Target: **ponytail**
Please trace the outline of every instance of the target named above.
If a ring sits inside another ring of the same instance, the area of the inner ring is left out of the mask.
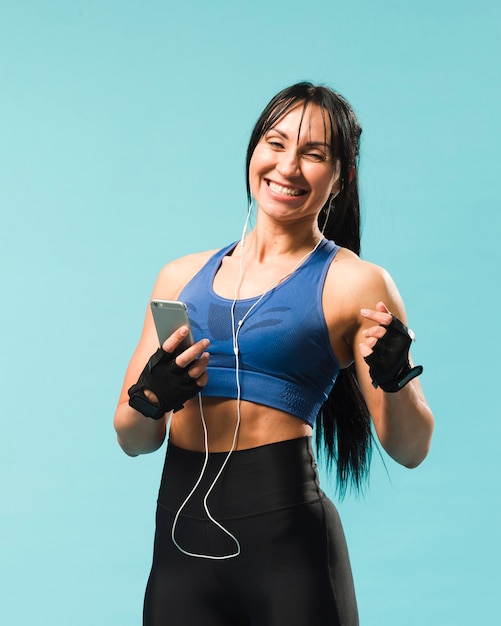
[[[317,416],[315,432],[316,445],[319,456],[324,456],[329,470],[335,462],[336,468],[338,494],[342,498],[350,487],[360,492],[368,482],[373,440],[369,410],[359,387],[354,363],[339,371],[335,384]],[[360,217],[358,197],[358,187],[355,172],[346,189],[341,191],[329,212],[324,234],[327,238],[335,240],[338,245],[350,249],[358,255],[360,251]]]

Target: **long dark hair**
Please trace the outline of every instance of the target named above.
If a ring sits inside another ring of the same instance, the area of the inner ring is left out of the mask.
[[[270,128],[293,108],[301,103],[305,109],[310,103],[321,107],[330,131],[331,142],[330,149],[333,163],[339,161],[341,185],[338,195],[328,200],[319,215],[319,227],[324,229],[324,236],[360,255],[360,212],[357,174],[361,128],[350,104],[338,93],[327,87],[314,85],[308,82],[301,82],[282,90],[266,106],[253,129],[247,150],[246,169],[247,192],[250,203],[249,165],[258,142]],[[316,440],[317,450],[324,453],[328,468],[335,462],[337,467],[337,491],[342,497],[350,486],[358,490],[363,487],[368,478],[372,448],[372,435],[369,411],[359,388],[354,363],[340,371],[334,386],[316,419]]]

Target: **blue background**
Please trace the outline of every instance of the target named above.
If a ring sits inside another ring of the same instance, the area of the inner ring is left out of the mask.
[[[376,454],[370,491],[363,497],[348,496],[339,506],[350,548],[363,626],[469,626],[500,621],[500,443],[498,308],[499,271],[500,3],[496,0],[404,0],[216,1],[4,0],[0,4],[0,266],[2,272],[0,470],[0,622],[14,626],[27,624],[129,626],[140,624],[142,598],[151,558],[155,502],[163,453],[128,459],[115,444],[112,418],[125,367],[138,338],[147,301],[157,273],[165,262],[189,252],[214,248],[239,237],[246,211],[244,155],[251,127],[268,99],[284,86],[305,78],[334,86],[352,102],[364,127],[361,172],[364,223],[362,256],[386,267],[398,283],[417,337],[413,357],[426,367],[421,382],[438,421],[428,461],[411,472]],[[324,480],[325,489],[333,495],[332,481]]]

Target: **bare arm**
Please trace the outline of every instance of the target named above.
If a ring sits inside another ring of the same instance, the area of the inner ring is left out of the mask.
[[[114,419],[114,423],[119,444],[128,455],[135,456],[155,451],[161,446],[165,438],[168,413],[158,420],[146,417],[129,405],[127,390],[137,379],[149,357],[144,362],[142,367],[136,373],[137,365],[141,360],[137,353],[142,354],[143,350],[140,343],[127,372]],[[201,389],[207,383],[207,376],[206,369],[209,358],[208,352],[204,352],[210,343],[207,339],[202,339],[179,355],[176,359],[176,364],[180,367],[185,367],[192,362],[196,361],[189,369],[189,375],[196,380]],[[173,352],[186,336],[187,328],[183,326],[170,336],[164,343],[162,347],[167,352]],[[155,402],[156,398],[150,391],[149,398]]]
[[[119,444],[127,455],[134,456],[155,451],[161,446],[165,438],[169,413],[157,420],[146,417],[129,405],[128,389],[136,383],[143,369],[151,356],[158,349],[158,340],[151,312],[148,306],[140,340],[127,369],[114,418],[114,424]],[[158,278],[151,298],[176,299],[184,285],[204,261],[206,255],[193,255],[177,261],[164,268]],[[209,344],[208,339],[202,339],[176,357],[176,364],[181,367],[185,367],[195,360],[195,362],[189,369],[189,375],[198,380],[197,384],[203,387],[207,381],[206,367],[210,356],[205,351]],[[181,328],[165,341],[162,347],[166,352],[173,352],[186,335],[185,330]]]
[[[415,378],[399,391],[395,393],[388,393],[373,387],[364,357],[370,354],[378,338],[382,337],[387,330],[380,324],[388,325],[391,321],[389,310],[381,300],[376,305],[374,310],[362,308],[361,317],[371,324],[368,328],[365,322],[355,337],[355,359],[359,383],[373,419],[378,437],[383,447],[396,461],[409,468],[417,467],[427,455],[433,430],[433,415],[424,397],[419,378]],[[406,324],[405,311],[396,303],[392,303],[392,312]]]
[[[333,349],[344,367],[354,360],[360,388],[372,418],[377,436],[386,452],[399,463],[409,468],[417,466],[428,454],[433,428],[433,416],[423,394],[419,378],[415,378],[399,391],[395,393],[387,393],[373,386],[368,365],[363,358],[370,354],[376,342],[387,330],[380,324],[388,324],[391,320],[390,311],[406,325],[407,321],[404,305],[394,282],[384,269],[361,260],[355,254],[343,249],[337,256],[328,278],[328,285],[324,292],[324,308],[330,329]]]

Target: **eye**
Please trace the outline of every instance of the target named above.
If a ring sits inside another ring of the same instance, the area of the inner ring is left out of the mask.
[[[308,152],[303,155],[307,160],[314,162],[321,162],[326,161],[328,157],[323,153],[314,151],[316,152]]]
[[[267,142],[270,147],[277,150],[282,149],[284,148],[283,144],[279,141],[275,139],[268,139]]]

